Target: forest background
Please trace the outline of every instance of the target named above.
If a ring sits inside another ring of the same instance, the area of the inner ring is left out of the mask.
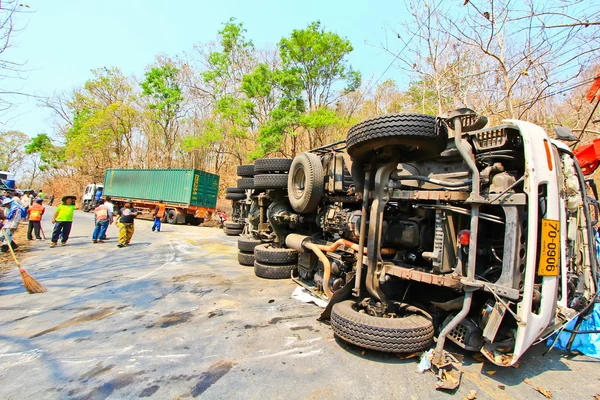
[[[180,54],[158,54],[155,62],[135,75],[125,75],[117,65],[98,66],[84,85],[68,91],[35,96],[37,103],[53,111],[54,118],[46,133],[3,130],[0,139],[0,170],[17,171],[20,188],[30,187],[59,195],[70,193],[79,194],[88,183],[102,182],[106,168],[196,168],[221,175],[221,189],[235,185],[235,167],[265,156],[288,157],[329,142],[344,139],[349,126],[368,118],[389,113],[414,112],[435,115],[466,105],[491,119],[491,124],[512,118],[534,122],[551,132],[556,125],[570,127],[585,144],[600,134],[594,121],[581,131],[594,106],[584,96],[600,69],[600,4],[587,0],[481,0],[407,1],[404,21],[385,33],[390,40],[380,45],[382,52],[389,54],[391,61],[384,73],[366,77],[348,61],[354,45],[340,32],[333,32],[317,20],[305,26],[291,28],[289,35],[274,39],[271,46],[256,48],[242,20],[225,20],[212,42],[200,43]],[[0,80],[18,79],[24,66],[11,61],[10,46],[17,29],[20,14],[29,12],[28,6],[16,1],[3,1],[0,7]],[[9,113],[16,97],[29,94],[0,90],[0,112]],[[390,68],[402,70],[411,82],[404,88],[385,76]]]

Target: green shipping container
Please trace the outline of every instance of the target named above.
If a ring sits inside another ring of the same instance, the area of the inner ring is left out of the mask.
[[[175,203],[185,205],[212,208],[216,206],[219,183],[219,176],[202,171],[190,169],[108,169],[105,173],[103,195],[108,196],[138,200],[158,201],[162,200],[167,203]]]

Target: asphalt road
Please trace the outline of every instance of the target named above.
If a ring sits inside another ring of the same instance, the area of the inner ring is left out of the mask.
[[[115,399],[145,397],[160,399],[200,398],[213,399],[416,399],[461,398],[476,389],[478,399],[545,399],[533,388],[540,386],[553,392],[553,399],[588,399],[600,391],[600,360],[581,356],[569,358],[556,349],[542,358],[543,346],[532,349],[522,360],[519,368],[502,368],[478,361],[465,352],[463,381],[459,391],[449,394],[435,391],[433,373],[415,373],[416,359],[402,360],[395,355],[364,351],[334,339],[330,326],[316,321],[321,309],[289,298],[296,286],[290,281],[269,281],[255,277],[252,268],[237,265],[236,237],[226,237],[219,229],[164,225],[162,233],[151,233],[151,221],[138,220],[131,246],[123,249],[116,247],[117,228],[110,226],[108,234],[111,240],[104,244],[91,244],[92,216],[77,211],[69,246],[49,249],[49,242],[35,242],[23,262],[26,269],[48,288],[47,294],[29,295],[24,291],[16,269],[0,276],[0,399],[40,398]],[[44,224],[46,235],[52,230],[48,215]]]

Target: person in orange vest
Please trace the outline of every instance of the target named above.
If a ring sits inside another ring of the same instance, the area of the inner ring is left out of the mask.
[[[160,233],[161,225],[161,221],[165,214],[166,209],[166,205],[164,204],[163,200],[159,200],[159,204],[156,207],[153,212],[154,219],[154,223],[152,227],[152,231],[154,232],[155,230]]]
[[[95,221],[95,228],[92,235],[93,243],[104,243],[103,238],[104,237],[109,224],[112,220],[112,212],[106,204],[104,198],[97,201],[98,206],[95,209],[94,215]]]
[[[27,234],[27,238],[29,241],[33,240],[32,233],[35,230],[35,235],[37,240],[43,240],[40,236],[40,232],[41,220],[43,215],[45,211],[45,207],[42,205],[43,199],[39,198],[35,200],[33,205],[29,207],[27,211],[29,222]]]

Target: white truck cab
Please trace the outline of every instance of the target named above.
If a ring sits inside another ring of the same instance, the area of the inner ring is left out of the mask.
[[[103,190],[103,184],[95,183],[86,186],[82,198],[82,211],[88,212],[94,208],[95,208],[95,195],[98,189]]]

